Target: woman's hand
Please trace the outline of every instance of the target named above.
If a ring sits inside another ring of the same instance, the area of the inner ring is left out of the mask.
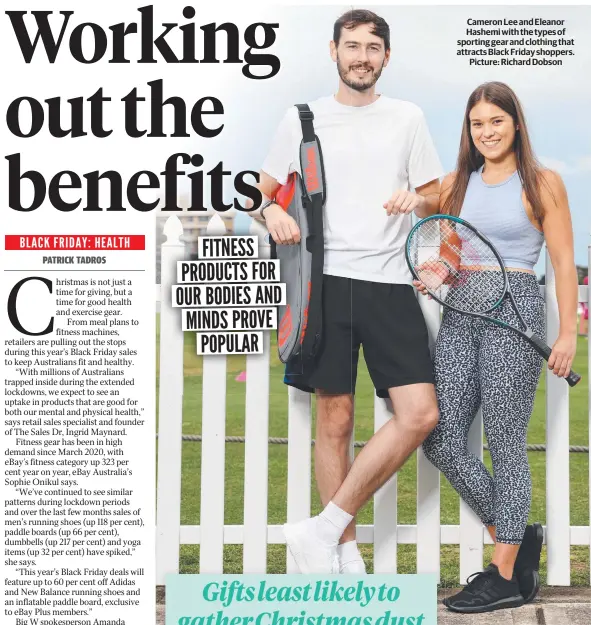
[[[431,296],[429,295],[426,287],[421,281],[417,280],[413,280],[413,285],[419,292],[422,296],[428,295],[429,299],[431,299]]]
[[[413,284],[422,295],[429,295],[429,299],[432,299],[428,292],[429,291],[436,291],[445,281],[449,275],[449,270],[442,262],[429,262],[417,267],[417,273],[420,279],[421,280],[414,280]]]
[[[572,364],[576,351],[577,338],[575,333],[570,333],[566,335],[559,335],[552,348],[552,352],[548,361],[548,367],[553,373],[559,377],[567,377],[570,373]]]

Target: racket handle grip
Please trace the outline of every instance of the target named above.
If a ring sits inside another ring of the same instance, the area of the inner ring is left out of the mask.
[[[532,333],[529,339],[536,350],[543,357],[548,361],[551,354],[552,350],[546,343],[535,334]]]
[[[541,355],[548,361],[549,358],[552,352],[552,350],[547,344],[534,334],[529,337],[533,345],[536,350]],[[571,370],[570,374],[565,379],[569,385],[569,386],[574,387],[581,380],[581,376],[575,372]]]
[[[581,376],[575,372],[571,370],[570,375],[565,378],[570,387],[574,387],[581,380]]]

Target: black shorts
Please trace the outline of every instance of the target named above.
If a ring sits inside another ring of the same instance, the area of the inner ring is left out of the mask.
[[[326,275],[323,278],[323,316],[322,339],[317,356],[303,366],[301,362],[292,361],[286,366],[285,383],[308,392],[319,390],[332,394],[355,394],[359,349],[362,344],[367,367],[378,396],[387,398],[389,388],[419,383],[433,383],[433,369],[428,343],[428,335],[425,321],[413,289],[410,285],[379,283]]]

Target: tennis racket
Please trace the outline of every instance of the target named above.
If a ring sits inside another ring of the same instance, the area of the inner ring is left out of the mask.
[[[458,312],[480,318],[517,333],[530,343],[541,356],[548,360],[553,350],[527,326],[517,306],[509,285],[506,269],[499,254],[490,241],[468,222],[450,215],[434,215],[421,220],[411,229],[406,244],[406,260],[415,279],[423,283],[430,296],[445,307]],[[491,313],[500,307],[507,297],[519,320],[521,329],[492,316]],[[571,370],[566,380],[571,387],[580,382],[581,376]]]

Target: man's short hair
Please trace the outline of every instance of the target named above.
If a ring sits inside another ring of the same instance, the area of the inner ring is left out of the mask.
[[[373,24],[372,34],[373,34],[383,39],[386,51],[390,50],[390,31],[389,26],[385,20],[370,10],[356,9],[345,12],[334,24],[333,40],[338,47],[342,28],[352,30],[363,24]]]

